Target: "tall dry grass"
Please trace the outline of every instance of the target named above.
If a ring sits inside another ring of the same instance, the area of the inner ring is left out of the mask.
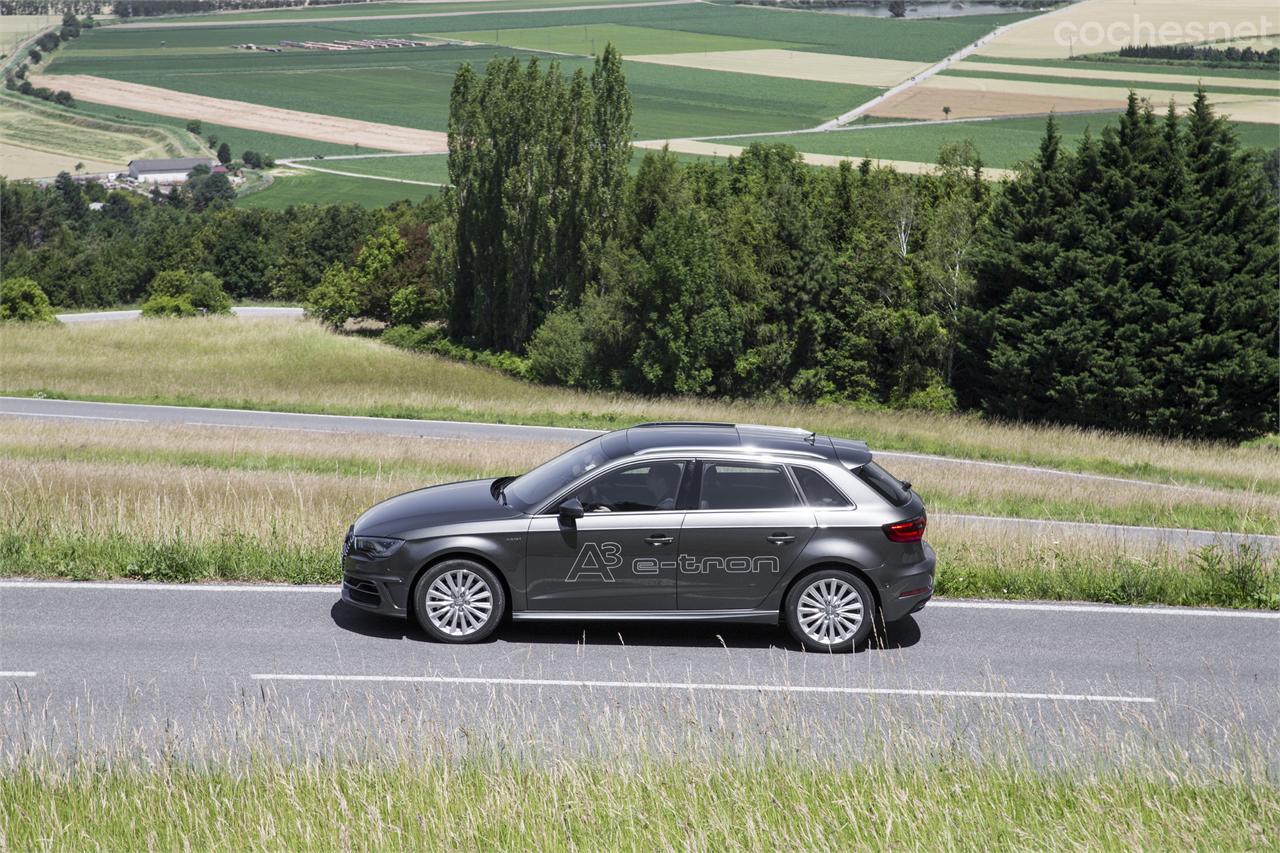
[[[160,320],[122,324],[86,324],[54,329],[8,327],[0,337],[0,390],[24,393],[44,391],[71,396],[386,415],[436,417],[610,427],[652,419],[702,419],[783,424],[867,439],[875,447],[987,459],[996,459],[1170,481],[1280,492],[1280,456],[1266,449],[1190,443],[1077,429],[1000,424],[972,417],[763,403],[732,403],[685,399],[652,399],[616,394],[591,394],[533,385],[481,368],[399,350],[369,340],[332,335],[311,322],[209,318],[198,321]]]

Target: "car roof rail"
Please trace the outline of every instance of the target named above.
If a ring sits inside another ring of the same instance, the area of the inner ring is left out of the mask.
[[[700,428],[706,427],[711,428],[736,428],[736,424],[723,422],[679,421],[659,421],[636,424],[633,428],[691,427]]]

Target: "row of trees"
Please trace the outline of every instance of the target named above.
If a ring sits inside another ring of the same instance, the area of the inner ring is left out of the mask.
[[[1237,46],[1221,47],[1184,44],[1158,45],[1142,44],[1144,45],[1128,45],[1120,48],[1118,55],[1124,58],[1145,59],[1154,59],[1215,64],[1219,63],[1273,66],[1280,67],[1280,47],[1263,50],[1247,46],[1242,48]]]
[[[0,278],[25,277],[35,280],[57,307],[102,307],[144,300],[157,273],[174,270],[215,275],[233,299],[270,299],[299,301],[321,281],[325,270],[335,262],[352,260],[366,241],[383,226],[416,228],[425,220],[439,220],[438,203],[421,209],[405,205],[371,211],[356,205],[307,206],[278,211],[231,208],[224,201],[212,200],[203,210],[197,209],[190,187],[152,199],[123,191],[107,191],[95,182],[79,183],[64,173],[48,188],[0,179],[0,258]]]

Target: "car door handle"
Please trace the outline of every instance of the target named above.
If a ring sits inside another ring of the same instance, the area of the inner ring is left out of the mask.
[[[790,543],[795,541],[795,536],[785,533],[776,533],[767,537],[768,541],[776,545],[781,545]]]
[[[647,537],[645,541],[652,546],[661,546],[670,544],[674,541],[674,537],[664,534],[656,533]]]

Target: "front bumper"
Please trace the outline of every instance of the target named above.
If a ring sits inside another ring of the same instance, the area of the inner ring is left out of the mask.
[[[409,591],[406,576],[381,570],[380,564],[357,560],[347,557],[343,561],[343,581],[341,589],[341,599],[352,606],[371,612],[403,618],[407,616]]]

